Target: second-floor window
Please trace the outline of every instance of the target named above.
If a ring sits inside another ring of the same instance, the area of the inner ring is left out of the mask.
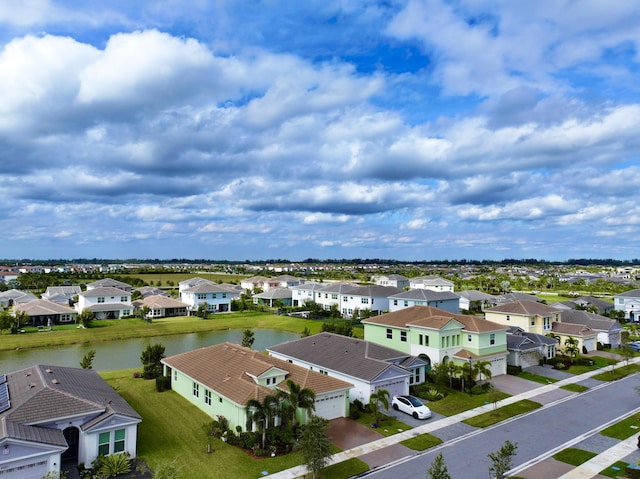
[[[388,328],[386,330],[386,337],[387,339],[391,339],[393,338],[392,329]]]
[[[197,295],[197,299],[202,300],[202,299],[206,299],[206,293],[198,293]]]
[[[400,340],[403,342],[407,342],[407,332],[405,331],[401,331],[400,334]]]
[[[105,298],[103,297],[98,297],[97,300],[98,303],[103,303],[105,302]]]
[[[363,298],[365,297],[361,298],[361,303],[364,304],[368,304],[369,302],[369,298]]]
[[[121,296],[120,301],[123,302],[127,302],[128,298],[127,296]]]
[[[544,330],[548,330],[551,329],[551,319],[550,317],[547,317],[543,318],[543,326]]]
[[[205,391],[205,402],[207,405],[211,405],[211,391],[207,389]]]
[[[199,384],[193,382],[193,390],[192,390],[194,398],[195,397],[199,397]]]
[[[493,334],[490,334],[490,344],[493,345],[495,344],[495,334],[491,333]]]

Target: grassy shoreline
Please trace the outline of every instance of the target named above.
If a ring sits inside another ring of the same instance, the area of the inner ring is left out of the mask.
[[[151,324],[138,319],[105,320],[95,321],[89,329],[79,329],[75,325],[65,326],[54,326],[52,331],[37,332],[28,328],[26,334],[0,334],[0,351],[7,351],[19,349],[31,349],[123,340],[149,337],[174,335],[235,329],[239,330],[250,329],[272,329],[300,333],[307,327],[311,334],[320,333],[323,321],[301,319],[261,312],[233,312],[214,315],[213,319],[204,320],[193,316],[156,319]],[[354,335],[362,335],[362,329],[354,328]]]

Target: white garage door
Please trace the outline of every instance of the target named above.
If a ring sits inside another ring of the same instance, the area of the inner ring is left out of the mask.
[[[392,381],[375,385],[375,391],[380,391],[378,390],[384,389],[388,391],[390,395],[390,399],[397,395],[405,395],[409,393],[406,381],[404,379],[400,380]]]
[[[584,342],[584,346],[588,352],[596,350],[596,342],[595,338],[591,338],[589,339],[585,339]]]
[[[344,393],[316,398],[315,403],[315,409],[314,413],[319,416],[329,420],[346,416],[345,409],[346,399]]]
[[[45,477],[48,471],[48,461],[41,461],[17,467],[5,469],[0,471],[0,478],[23,479],[31,479]]]

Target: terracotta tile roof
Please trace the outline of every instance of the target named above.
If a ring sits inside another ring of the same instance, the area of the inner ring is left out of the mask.
[[[135,302],[135,305],[139,307],[146,306],[153,309],[154,308],[160,309],[167,308],[185,308],[188,306],[187,304],[169,297],[161,295],[156,295],[152,296],[149,296],[141,300]]]
[[[42,316],[47,315],[70,314],[76,314],[76,312],[73,308],[45,299],[40,299],[27,303],[19,304],[14,307],[14,311],[23,311],[29,316]]]
[[[316,394],[343,389],[349,389],[354,386],[344,381],[315,372],[287,362],[235,344],[227,342],[186,352],[163,359],[163,363],[181,372],[215,392],[242,406],[250,399],[262,400],[266,396],[274,393],[273,389],[256,384],[252,376],[258,376],[274,368],[287,372],[286,379],[291,379],[302,387],[307,387],[313,390]],[[275,386],[286,391],[286,380]]]
[[[598,334],[587,326],[579,324],[570,323],[552,322],[552,332],[560,334],[565,334],[573,336],[595,336]]]
[[[441,309],[427,306],[415,306],[363,320],[362,322],[366,324],[372,324],[385,325],[397,327],[404,327],[417,326],[435,329],[440,329],[453,320],[463,324],[463,329],[467,331],[480,332],[484,332],[500,330],[506,330],[508,327],[475,316],[450,313]]]

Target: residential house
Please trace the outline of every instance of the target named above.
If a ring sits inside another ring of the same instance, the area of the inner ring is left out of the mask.
[[[534,301],[525,301],[515,301],[499,305],[491,308],[485,309],[485,319],[491,321],[508,326],[516,326],[520,328],[524,331],[539,334],[547,334],[551,332],[552,328],[552,322],[561,322],[561,311],[545,304]]]
[[[459,297],[459,306],[460,310],[469,311],[480,312],[487,308],[497,305],[496,297],[490,294],[475,290],[468,290],[456,293]]]
[[[45,294],[42,294],[42,298],[55,302],[70,306],[72,303],[74,298],[78,296],[82,291],[81,286],[51,286],[46,289]]]
[[[137,451],[137,427],[142,419],[127,402],[93,370],[55,366],[38,365],[0,376],[0,451],[0,476],[10,478],[42,478],[50,474],[59,474],[62,465],[91,464],[99,454],[107,455],[126,452],[135,458]]]
[[[143,299],[152,296],[164,296],[168,297],[169,295],[167,292],[157,287],[149,286],[145,286],[136,289],[140,294]]]
[[[346,291],[340,295],[340,310],[343,317],[351,318],[356,310],[369,310],[376,315],[389,310],[389,296],[400,293],[401,289],[389,286],[384,286],[370,285],[357,287]]]
[[[614,309],[614,304],[610,302],[601,299],[588,296],[583,296],[581,297],[565,301],[551,304],[551,306],[558,307],[558,305],[566,305],[570,307],[570,309],[581,310],[588,310],[604,316]]]
[[[154,295],[145,297],[132,303],[136,311],[137,310],[141,310],[147,307],[148,311],[145,317],[153,319],[157,318],[183,316],[187,316],[189,305],[183,302],[174,299],[164,295]]]
[[[597,342],[610,345],[617,348],[621,343],[623,326],[617,321],[601,315],[582,310],[571,310],[562,312],[562,323],[567,323],[580,324],[588,327],[593,331],[597,333]]]
[[[435,291],[427,289],[415,289],[406,291],[389,296],[389,311],[391,312],[414,306],[430,306],[454,313],[460,313],[460,297],[455,293],[447,291]]]
[[[556,340],[558,349],[566,353],[566,349],[567,339],[572,338],[577,341],[578,351],[583,354],[586,354],[597,349],[597,332],[592,330],[589,326],[575,323],[555,322],[553,323],[551,333]]]
[[[36,296],[30,293],[22,291],[15,289],[11,289],[6,291],[0,292],[0,308],[10,308],[17,304],[21,304],[30,302],[38,299]]]
[[[624,318],[629,321],[634,322],[640,322],[640,289],[634,289],[614,296],[614,309],[625,313]]]
[[[298,278],[291,275],[281,275],[269,279],[268,283],[268,287],[265,291],[274,287],[279,288],[289,288],[300,285],[305,283],[305,279]]]
[[[327,284],[323,287],[317,290],[315,296],[315,302],[322,306],[323,309],[329,311],[334,305],[340,310],[340,296],[345,293],[358,287],[358,286],[352,283],[335,282]]]
[[[180,290],[180,301],[185,303],[189,312],[193,313],[197,311],[201,305],[206,305],[206,309],[211,312],[224,312],[231,311],[231,301],[240,298],[240,292],[233,292],[227,285],[219,285],[213,282],[206,280],[196,282],[193,286]]]
[[[306,283],[296,286],[291,287],[292,295],[292,305],[295,307],[300,307],[310,302],[315,302],[315,296],[317,291],[323,288],[325,284],[314,282],[306,282]]]
[[[83,310],[88,309],[93,312],[96,319],[117,319],[128,316],[133,314],[133,306],[131,302],[131,292],[114,287],[108,286],[88,289],[78,295],[78,302],[75,306],[78,313],[82,312]]]
[[[446,291],[453,292],[455,284],[451,281],[440,277],[434,276],[424,276],[420,277],[411,278],[409,286],[410,289],[428,289],[434,291]]]
[[[133,287],[126,283],[116,280],[109,278],[106,278],[90,283],[86,285],[88,291],[89,290],[107,287],[112,288],[116,288],[130,293],[133,291]]]
[[[388,275],[373,275],[372,280],[376,285],[383,286],[390,286],[402,289],[409,288],[410,283],[410,279],[402,275],[396,274],[392,274]]]
[[[506,373],[507,360],[506,326],[474,316],[451,313],[440,309],[426,306],[414,306],[363,320],[365,340],[423,358],[431,365],[435,363],[446,363],[453,359],[456,363],[481,360],[490,362],[493,377]]]
[[[243,289],[252,292],[259,290],[264,291],[264,283],[270,279],[263,276],[255,276],[253,277],[242,279],[240,284]]]
[[[16,304],[13,309],[14,314],[21,312],[25,313],[29,318],[29,325],[36,327],[50,327],[54,325],[74,323],[77,313],[73,308],[47,299],[37,299],[27,303]]]
[[[289,392],[286,382],[289,378],[302,388],[308,388],[315,392],[315,414],[328,419],[348,416],[349,392],[353,384],[302,367],[239,345],[226,342],[164,358],[164,373],[171,378],[172,389],[211,417],[223,416],[228,420],[232,429],[238,426],[243,430],[247,430],[247,413],[245,405],[251,398],[262,402],[267,395],[273,395],[280,391]],[[303,411],[298,411],[298,415],[304,422],[306,418]]]
[[[292,306],[292,289],[276,287],[264,292],[252,295],[254,304],[262,304],[267,305],[270,307],[274,307],[279,304],[283,306]]]
[[[317,371],[330,377],[338,378],[353,385],[349,394],[352,401],[356,399],[367,405],[371,394],[381,389],[389,391],[390,395],[408,394],[410,384],[424,382],[426,362],[403,352],[360,339],[325,332],[266,348],[270,355],[303,367],[311,371]]]
[[[497,305],[519,301],[525,301],[542,302],[542,300],[535,296],[530,294],[518,292],[514,292],[512,293],[507,293],[500,295],[495,296],[495,300]]]
[[[523,369],[539,365],[541,360],[555,358],[557,342],[556,339],[543,335],[533,333],[529,333],[518,327],[509,327],[507,333],[508,365],[521,367]]]

